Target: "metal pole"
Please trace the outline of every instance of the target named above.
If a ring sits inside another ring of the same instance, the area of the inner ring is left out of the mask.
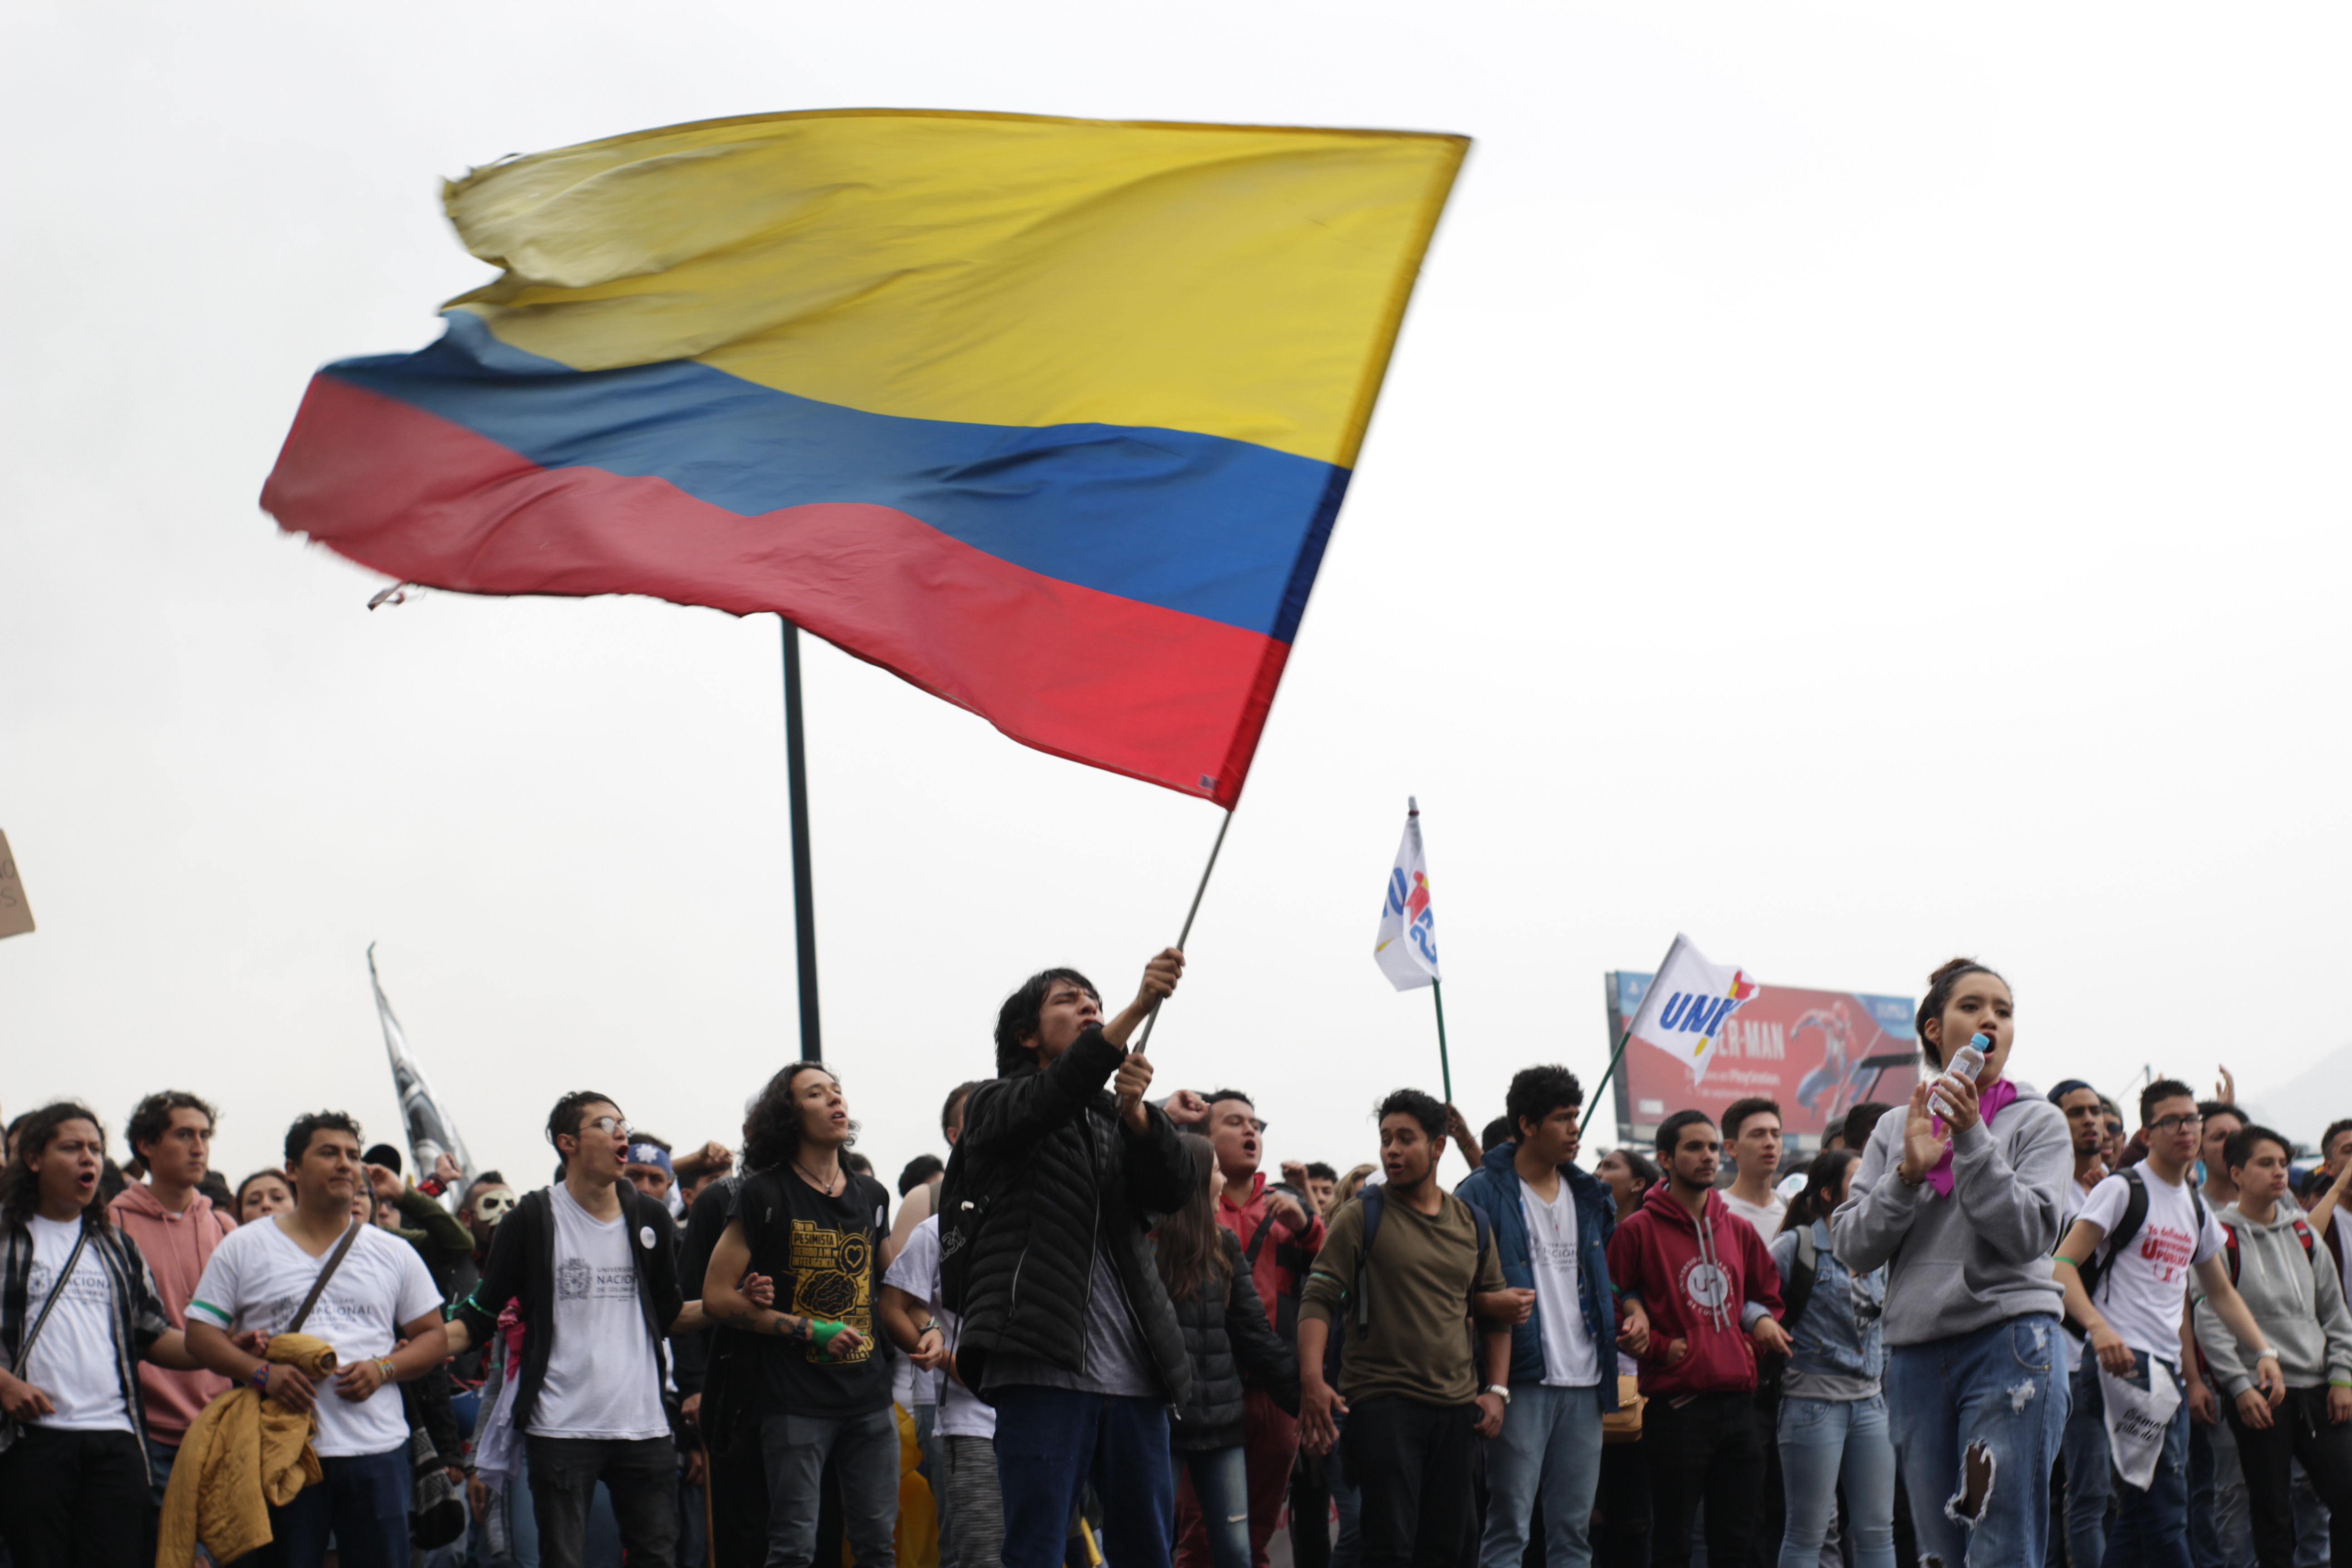
[[[1185,946],[1231,823],[1233,812],[1228,808],[1225,814],[1187,914],[1176,946],[1180,951]],[[1134,1053],[1141,1054],[1150,1037],[1159,1013],[1160,1004],[1156,1000],[1140,1036],[1133,1047]]]
[[[1450,1060],[1447,1054],[1445,1031],[1442,998],[1442,984],[1433,977],[1432,988],[1434,1000],[1438,1038],[1440,1047],[1442,1076],[1444,1080],[1444,1098],[1446,1104],[1453,1104],[1450,1079]]]
[[[788,784],[793,879],[802,1060],[822,1061],[818,982],[798,627],[781,616]]]
[[[1621,1035],[1611,1061],[1602,1077],[1593,1091],[1579,1130],[1580,1137],[1590,1126],[1592,1117],[1598,1113],[1601,1101],[1601,1090],[1605,1089],[1620,1062],[1631,1037],[1632,1026],[1630,1023]]]

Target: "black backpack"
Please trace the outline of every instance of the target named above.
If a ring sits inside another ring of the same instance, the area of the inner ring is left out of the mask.
[[[2134,1239],[2145,1222],[2149,1204],[2142,1172],[2137,1165],[2126,1167],[2118,1173],[2129,1187],[2125,1209],[2113,1234],[2105,1239],[2090,1258],[2075,1264],[2085,1295],[2095,1300],[2097,1288],[2114,1258]],[[2201,1236],[2208,1211],[2199,1187],[2192,1182],[2189,1188],[2196,1233]],[[2062,1313],[2062,1323],[2068,1334],[2078,1340],[2086,1340],[2086,1330]]]
[[[1369,1262],[1384,1211],[1384,1188],[1379,1184],[1365,1187],[1355,1200],[1363,1207],[1363,1232],[1356,1275],[1346,1299],[1360,1328],[1369,1326],[1370,1309]],[[1344,1311],[1332,1321],[1324,1358],[1325,1378],[1336,1387],[1346,1334],[1348,1311]],[[1491,1243],[1490,1224],[1482,1208],[1464,1201],[1475,1222],[1476,1255],[1484,1257]]]
[[[997,1193],[974,1183],[961,1141],[951,1148],[936,1199],[940,1249],[940,1298],[942,1307],[960,1317],[965,1314],[971,1261]]]

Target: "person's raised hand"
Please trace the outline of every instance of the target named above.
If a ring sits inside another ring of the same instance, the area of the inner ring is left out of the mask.
[[[1954,1135],[1977,1125],[1979,1120],[1979,1093],[1977,1082],[1964,1074],[1951,1073],[1937,1080],[1943,1099],[1949,1107],[1949,1113],[1945,1116],[1947,1129]]]
[[[2225,1064],[2217,1064],[2218,1075],[2215,1098],[2223,1103],[2235,1104],[2234,1077]]]
[[[1140,1133],[1149,1126],[1149,1119],[1143,1099],[1153,1076],[1153,1066],[1139,1051],[1124,1057],[1115,1075],[1113,1089],[1118,1114],[1129,1131]]]
[[[385,1166],[370,1163],[363,1167],[371,1190],[377,1198],[387,1201],[396,1201],[404,1194],[405,1186],[401,1177]]]
[[[433,1177],[446,1190],[454,1189],[463,1183],[463,1170],[449,1153],[444,1152],[436,1154]]]
[[[1164,950],[1148,962],[1142,976],[1137,998],[1137,1006],[1147,1009],[1172,995],[1181,979],[1185,961],[1181,950],[1171,947]]]
[[[1940,1161],[1945,1151],[1945,1143],[1936,1130],[1929,1100],[1930,1084],[1916,1085],[1906,1109],[1902,1156],[1897,1173],[1904,1181],[1917,1185]]]
[[[1301,1192],[1307,1191],[1308,1177],[1305,1163],[1296,1160],[1282,1161],[1280,1167],[1283,1181]]]
[[[2271,1406],[2260,1390],[2250,1388],[2237,1396],[2236,1402],[2240,1421],[2250,1429],[2269,1429],[2273,1424]]]
[[[1194,1126],[1207,1120],[1211,1109],[1208,1101],[1194,1090],[1178,1089],[1162,1108],[1171,1121],[1180,1127]]]

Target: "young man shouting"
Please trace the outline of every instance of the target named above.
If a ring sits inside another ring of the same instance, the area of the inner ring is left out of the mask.
[[[848,1172],[843,1157],[856,1132],[837,1079],[817,1062],[795,1062],[774,1075],[746,1114],[743,1160],[749,1173],[733,1189],[731,1208],[704,1279],[704,1297],[719,1323],[774,1338],[762,1343],[759,1428],[768,1488],[768,1568],[806,1568],[815,1555],[823,1477],[828,1458],[836,1461],[845,1534],[857,1568],[892,1568],[900,1446],[892,1410],[889,1370],[876,1344],[874,1317],[887,1251],[889,1195],[877,1181]],[[751,1269],[773,1279],[781,1311],[753,1302],[738,1284]]]
[[[625,1177],[630,1127],[610,1097],[583,1089],[560,1098],[549,1115],[547,1135],[562,1161],[562,1180],[528,1194],[495,1226],[480,1284],[451,1310],[450,1342],[457,1352],[488,1341],[507,1303],[515,1302],[526,1330],[510,1419],[524,1437],[534,1515],[546,1568],[578,1568],[586,1557],[589,1513],[599,1481],[606,1486],[624,1547],[634,1568],[672,1568],[678,1525],[677,1449],[662,1399],[664,1339],[705,1326],[699,1303],[683,1301],[677,1276],[676,1234],[666,1205],[642,1193]]]
[[[2201,1285],[2214,1311],[2247,1348],[2266,1400],[2274,1406],[2285,1394],[2279,1360],[2228,1277],[2221,1254],[2225,1241],[2221,1226],[2190,1181],[2203,1122],[2193,1091],[2179,1081],[2161,1079],[2142,1090],[2141,1115],[2149,1153],[2143,1163],[2104,1179],[2089,1196],[2062,1243],[2053,1268],[2064,1292],[2066,1316],[2085,1331],[2086,1345],[2072,1392],[2075,1408],[2105,1422],[2105,1405],[2101,1373],[2147,1390],[2158,1374],[2169,1378],[2180,1397],[2163,1436],[2161,1453],[2147,1488],[2121,1485],[2117,1521],[2101,1549],[2085,1540],[2081,1550],[2110,1550],[2125,1562],[2187,1566],[2189,1397],[2182,1368],[2189,1362],[2184,1310],[2191,1274]],[[2078,1506],[2071,1488],[2097,1486],[2108,1474],[2113,1441],[2080,1475],[2070,1463],[2070,1517]],[[2086,1289],[2082,1268],[2092,1267],[2092,1288]],[[2098,1554],[2081,1568],[2098,1568]]]
[[[1122,1568],[1167,1568],[1172,1531],[1173,1492],[1168,1409],[1190,1402],[1193,1373],[1174,1309],[1153,1262],[1146,1219],[1190,1201],[1196,1177],[1167,1112],[1145,1100],[1152,1065],[1125,1046],[1156,1004],[1174,993],[1184,962],[1172,948],[1150,960],[1135,999],[1106,1023],[1097,991],[1076,971],[1055,968],[1033,976],[1002,1004],[994,1037],[999,1077],[971,1091],[942,1196],[943,1270],[963,1269],[961,1302],[950,1288],[945,1302],[964,1313],[957,1361],[964,1381],[995,1406],[1005,1568],[1054,1568],[1062,1562],[1069,1521],[1089,1479],[1106,1500],[1104,1554]],[[958,1231],[968,1201],[981,1219],[974,1232]],[[964,1261],[947,1247],[951,1238],[967,1242]]]
[[[1618,1408],[1615,1350],[1639,1354],[1648,1345],[1639,1303],[1631,1303],[1621,1329],[1605,1251],[1617,1225],[1612,1191],[1575,1164],[1582,1097],[1578,1079],[1562,1066],[1525,1068],[1511,1080],[1506,1101],[1517,1135],[1486,1150],[1483,1166],[1457,1186],[1455,1194],[1487,1216],[1508,1285],[1534,1290],[1537,1310],[1513,1333],[1508,1400],[1502,1431],[1488,1447],[1486,1474],[1490,1494],[1479,1568],[1517,1568],[1524,1556],[1536,1498],[1544,1499],[1546,1568],[1589,1568],[1593,1559],[1589,1530],[1600,1471],[1602,1415]]]
[[[1687,1563],[1695,1517],[1704,1501],[1708,1563],[1741,1563],[1757,1531],[1764,1469],[1763,1442],[1754,1406],[1758,1352],[1788,1353],[1776,1270],[1762,1238],[1713,1188],[1723,1143],[1706,1113],[1685,1110],[1669,1116],[1658,1128],[1654,1147],[1666,1180],[1648,1193],[1643,1206],[1621,1224],[1608,1247],[1607,1263],[1621,1298],[1639,1300],[1647,1313],[1650,1334],[1638,1377],[1646,1399],[1643,1442],[1650,1456],[1655,1563],[1662,1567]]]
[[[1455,1562],[1473,1515],[1474,1435],[1491,1438],[1503,1430],[1508,1404],[1513,1327],[1529,1321],[1537,1292],[1507,1286],[1491,1232],[1466,1204],[1438,1187],[1433,1176],[1448,1123],[1444,1105],[1423,1091],[1400,1089],[1379,1106],[1384,1185],[1339,1211],[1310,1273],[1298,1324],[1302,1440],[1311,1453],[1323,1454],[1342,1441],[1345,1475],[1360,1492],[1363,1559],[1367,1568]],[[1345,1325],[1337,1390],[1325,1377],[1326,1353],[1336,1321]],[[1474,1316],[1481,1320],[1483,1377],[1464,1324]],[[1381,1215],[1377,1232],[1367,1241],[1367,1215]]]
[[[307,1568],[322,1561],[331,1533],[344,1568],[407,1568],[413,1477],[408,1453],[409,1427],[397,1382],[420,1377],[440,1365],[448,1352],[438,1290],[417,1251],[388,1231],[353,1217],[364,1194],[359,1127],[347,1114],[326,1110],[299,1119],[288,1131],[284,1150],[295,1208],[232,1231],[215,1252],[190,1303],[187,1332],[190,1348],[205,1365],[292,1410],[315,1410],[319,1426],[313,1442],[324,1479],[268,1510],[272,1543],[255,1555],[260,1568]],[[264,1361],[231,1338],[254,1330],[269,1338],[284,1331],[322,1274],[326,1281],[301,1331],[335,1347],[340,1367],[331,1380],[316,1383],[299,1367]]]
[[[16,1568],[128,1568],[152,1558],[150,1462],[144,1448],[142,1363],[185,1372],[197,1366],[164,1314],[146,1264],[136,1247],[114,1226],[98,1190],[105,1143],[96,1116],[79,1104],[60,1101],[23,1118],[16,1155],[0,1175],[0,1534],[12,1549]]]

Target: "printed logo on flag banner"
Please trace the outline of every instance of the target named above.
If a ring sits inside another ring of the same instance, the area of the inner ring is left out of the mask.
[[[1636,1039],[1667,1052],[1691,1069],[1694,1084],[1703,1081],[1723,1032],[1723,1026],[1740,1006],[1759,994],[1761,988],[1738,967],[1712,964],[1680,933],[1646,992],[1630,1031]]]
[[[1397,990],[1412,989],[1442,980],[1434,934],[1431,894],[1415,800],[1409,798],[1409,814],[1402,838],[1384,890],[1375,950],[1377,963]]]

